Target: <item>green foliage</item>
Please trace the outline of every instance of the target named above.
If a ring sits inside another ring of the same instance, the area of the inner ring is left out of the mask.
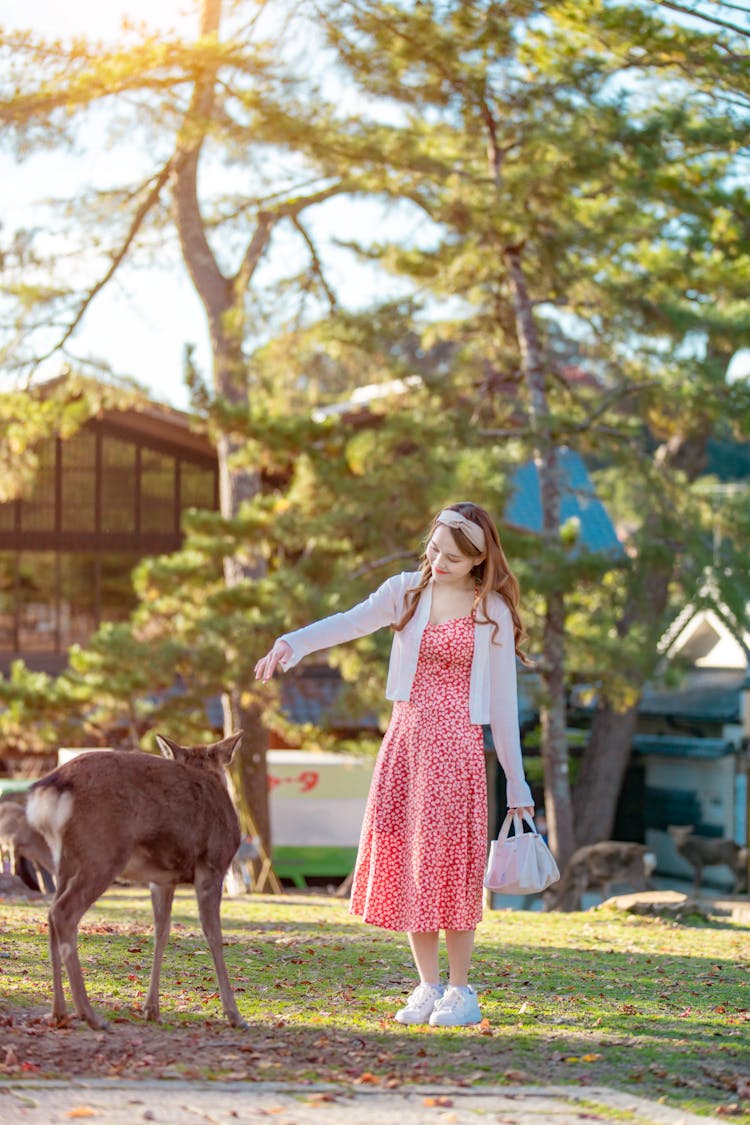
[[[29,232],[17,232],[5,248],[7,339],[30,341],[3,353],[2,362],[20,370],[49,345],[49,322],[77,323],[118,262],[137,254],[147,262],[169,242],[168,185],[175,148],[203,142],[227,173],[243,167],[243,190],[221,189],[203,200],[202,232],[220,260],[243,263],[213,279],[229,299],[216,324],[245,350],[247,387],[230,399],[205,386],[188,353],[185,373],[207,430],[233,439],[232,472],[256,476],[260,490],[230,518],[196,512],[187,523],[184,551],[142,564],[135,576],[140,605],[129,626],[101,632],[69,673],[77,689],[87,684],[94,722],[116,717],[133,733],[168,716],[200,734],[206,723],[202,700],[229,687],[263,702],[280,728],[277,687],[259,689],[252,679],[253,663],[280,631],[350,604],[392,571],[415,564],[430,511],[462,495],[502,511],[508,470],[540,448],[539,424],[520,374],[524,361],[507,264],[509,248],[520,252],[543,354],[548,440],[577,449],[598,469],[597,483],[626,541],[627,559],[618,567],[576,550],[575,527],[564,527],[547,543],[509,529],[503,539],[523,586],[533,649],[541,642],[546,597],[563,589],[568,602],[567,679],[591,684],[617,706],[634,701],[656,658],[655,642],[666,621],[694,592],[717,553],[716,505],[702,477],[705,448],[715,434],[745,442],[750,431],[750,394],[723,379],[731,354],[750,340],[748,230],[750,202],[739,162],[747,156],[748,81],[734,34],[671,18],[668,5],[613,0],[407,3],[363,0],[313,6],[312,42],[320,34],[339,60],[338,83],[356,98],[328,101],[273,41],[261,46],[237,31],[250,5],[234,4],[226,33],[185,43],[133,34],[116,49],[43,42],[28,34],[1,39],[0,117],[23,151],[67,142],[91,108],[113,106],[113,137],[141,138],[145,163],[131,182],[67,202],[67,220],[98,265],[82,292],[73,289]],[[412,297],[360,311],[319,312],[333,296],[316,253],[303,275],[295,265],[276,291],[250,292],[251,230],[266,215],[295,219],[310,170],[316,183],[385,199],[414,220],[414,237],[370,231],[349,248],[412,286]],[[78,401],[54,406],[22,396],[8,410],[0,452],[9,496],[30,480],[40,439],[89,415]],[[739,495],[719,512],[721,584],[733,608],[744,595],[740,559],[749,517]],[[334,657],[364,708],[377,705],[387,638],[376,638]],[[321,418],[317,414],[362,386],[417,376],[401,393]],[[215,76],[223,94],[209,121],[190,116],[187,92],[197,76]],[[227,558],[246,566],[247,579],[228,589],[222,569]],[[159,701],[137,710],[146,665]],[[164,696],[171,668],[181,689]]]
[[[413,985],[413,965],[404,936],[366,927],[348,913],[345,901],[313,894],[225,898],[222,908],[225,958],[241,1012],[252,1028],[246,1039],[223,1023],[212,971],[191,891],[178,890],[162,976],[162,1024],[156,1027],[141,1020],[151,951],[151,914],[147,891],[119,888],[96,903],[80,927],[79,946],[87,984],[95,1003],[112,1019],[112,1030],[89,1051],[60,1050],[60,1032],[41,1023],[50,1002],[44,912],[37,903],[13,902],[0,915],[10,959],[4,970],[5,1039],[24,1074],[33,1069],[37,1080],[107,1077],[115,1066],[120,1079],[264,1079],[295,1085],[308,1081],[406,1090],[472,1081],[472,1086],[591,1086],[590,1098],[570,1111],[609,1120],[611,1112],[595,1089],[601,1086],[663,1103],[670,1112],[729,1115],[742,1125],[750,1120],[743,1097],[748,962],[744,928],[738,923],[681,923],[605,910],[573,915],[511,910],[487,911],[478,928],[472,975],[487,1023],[477,1029],[401,1028],[391,1017]],[[136,1031],[143,1050],[127,1051]]]
[[[0,395],[0,503],[5,503],[22,495],[32,487],[43,453],[53,438],[69,439],[90,419],[106,408],[126,408],[143,401],[143,392],[131,383],[116,382],[111,384],[93,380],[70,372],[63,377],[38,388],[10,391]]]

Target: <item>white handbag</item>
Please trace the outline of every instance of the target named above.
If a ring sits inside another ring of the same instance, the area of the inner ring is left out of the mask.
[[[528,894],[542,891],[560,878],[560,872],[553,856],[529,815],[508,812],[497,838],[491,845],[484,881],[485,888],[499,893],[512,894]],[[524,819],[532,831],[525,832],[523,826]],[[511,824],[514,829],[514,836],[509,835]]]

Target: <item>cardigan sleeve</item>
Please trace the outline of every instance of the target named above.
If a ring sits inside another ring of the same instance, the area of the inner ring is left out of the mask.
[[[506,777],[508,807],[534,806],[534,801],[525,776],[521,751],[518,710],[516,658],[512,619],[508,607],[503,600],[496,617],[499,627],[495,640],[490,642],[490,724],[496,753]]]
[[[280,639],[286,641],[292,651],[286,661],[281,661],[281,667],[285,671],[293,667],[305,656],[366,635],[396,623],[403,611],[403,596],[410,574],[400,574],[389,578],[364,601],[345,611],[327,617],[295,631],[283,635]]]

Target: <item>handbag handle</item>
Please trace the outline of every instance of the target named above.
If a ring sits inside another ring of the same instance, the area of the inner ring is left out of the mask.
[[[539,834],[534,822],[533,818],[530,814],[526,813],[521,814],[508,812],[502,825],[498,837],[498,842],[502,842],[508,838],[511,825],[512,824],[514,828],[514,838],[524,834],[523,824],[524,820],[529,826],[534,836]]]

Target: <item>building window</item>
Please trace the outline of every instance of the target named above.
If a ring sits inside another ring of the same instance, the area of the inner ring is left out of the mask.
[[[132,581],[132,571],[139,561],[141,556],[131,553],[102,554],[99,559],[100,571],[100,599],[99,618],[100,622],[109,621],[126,621],[137,604]]]
[[[92,532],[96,530],[96,436],[94,432],[83,430],[62,445],[62,529],[66,532]]]
[[[17,651],[15,603],[15,581],[16,559],[14,552],[0,552],[0,651],[8,652]]]
[[[98,588],[97,557],[93,555],[62,553],[60,558],[59,617],[58,625],[59,635],[57,651],[64,651],[74,644],[85,645],[98,625]]]
[[[55,531],[56,499],[56,456],[57,442],[53,439],[43,443],[38,450],[38,467],[34,480],[33,491],[21,502],[21,531]]]
[[[204,467],[188,461],[183,461],[181,465],[180,494],[180,505],[182,509],[191,508],[213,510],[216,506],[216,471],[214,467]]]
[[[19,618],[18,646],[21,651],[32,653],[56,651],[57,645],[57,622],[58,556],[52,551],[22,552],[18,554],[18,596]]]
[[[102,501],[101,530],[105,533],[135,531],[136,489],[136,448],[133,443],[105,435],[102,440]]]
[[[176,514],[176,458],[145,447],[142,451],[141,472],[141,531],[145,533],[172,533],[178,530]]]
[[[15,523],[16,501],[11,501],[0,504],[0,532],[12,532],[15,528]]]

